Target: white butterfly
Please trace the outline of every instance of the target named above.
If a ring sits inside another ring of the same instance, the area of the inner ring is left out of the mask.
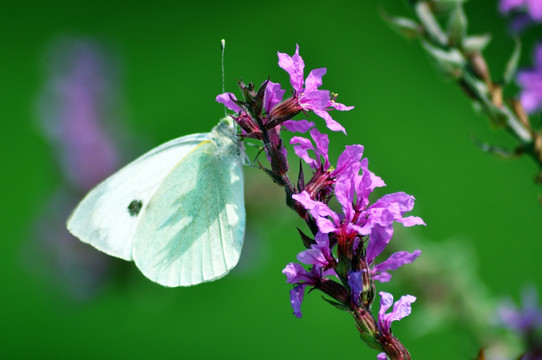
[[[144,275],[153,281],[165,286],[189,286],[217,279],[228,273],[238,262],[243,242],[246,218],[245,214],[242,165],[243,152],[233,130],[231,118],[225,118],[209,133],[188,135],[168,142],[148,152],[124,167],[98,185],[86,195],[73,212],[67,222],[68,230],[82,241],[110,255],[134,262]]]

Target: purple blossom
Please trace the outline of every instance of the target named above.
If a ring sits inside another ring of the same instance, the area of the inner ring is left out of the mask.
[[[289,263],[282,271],[286,276],[288,283],[297,285],[290,291],[290,300],[296,317],[300,318],[302,314],[300,309],[304,294],[305,287],[317,285],[323,277],[337,275],[332,268],[328,268],[335,260],[331,253],[328,234],[318,233],[315,238],[316,243],[312,245],[310,249],[304,251],[297,255],[297,259],[301,262],[308,265],[312,265],[311,271],[307,271],[301,264],[295,263]]]
[[[304,160],[314,171],[322,167],[324,171],[328,170],[330,166],[328,153],[329,145],[329,139],[327,135],[321,133],[315,128],[309,131],[314,143],[314,147],[310,140],[302,137],[294,137],[290,140],[290,144],[294,145],[294,150],[297,156]],[[314,151],[315,158],[310,157],[308,150]]]
[[[527,12],[532,19],[539,22],[542,21],[542,0],[501,0],[499,4],[499,10],[504,14],[510,13],[511,11],[524,10]]]
[[[353,109],[353,106],[346,106],[336,102],[332,99],[328,90],[321,90],[317,89],[322,85],[322,78],[326,72],[326,68],[313,69],[304,81],[304,69],[305,65],[303,60],[299,54],[299,47],[297,44],[294,56],[278,52],[279,66],[289,74],[291,84],[294,89],[294,98],[300,111],[308,111],[312,110],[315,114],[324,119],[328,128],[333,131],[342,131],[346,134],[345,128],[333,119],[328,112],[333,109],[341,111],[347,111]]]
[[[534,57],[534,65],[533,69],[519,71],[516,80],[522,89],[520,96],[520,100],[526,112],[531,113],[538,111],[542,109],[542,43],[536,46]],[[542,5],[542,0],[539,1]]]
[[[511,301],[505,301],[498,309],[499,316],[504,325],[521,333],[526,333],[539,328],[542,327],[542,309],[539,304],[537,292],[534,287],[525,289],[522,295],[522,310],[518,309]]]
[[[47,279],[57,284],[74,300],[88,300],[96,295],[102,288],[110,271],[110,258],[100,252],[94,251],[87,245],[77,240],[66,229],[66,219],[83,194],[116,169],[120,155],[113,141],[115,137],[111,130],[120,127],[118,106],[120,97],[114,63],[107,52],[97,43],[88,39],[62,38],[55,41],[46,56],[49,65],[47,79],[39,96],[37,107],[37,118],[50,144],[55,148],[63,182],[46,203],[34,225],[34,231],[25,252],[25,263]]]
[[[338,235],[353,238],[357,236],[370,236],[366,254],[368,264],[372,264],[374,260],[385,248],[393,235],[393,222],[401,222],[404,226],[425,225],[421,218],[412,216],[403,217],[404,214],[412,209],[414,205],[414,197],[401,192],[385,195],[373,204],[369,205],[369,196],[376,187],[383,186],[385,182],[368,170],[368,159],[361,159],[364,148],[360,145],[354,145],[347,148],[339,158],[336,169],[331,175],[338,177],[335,186],[335,194],[342,207],[343,214],[339,215],[332,210],[324,203],[312,199],[309,193],[305,191],[293,196],[314,218],[320,231],[324,233],[334,233]],[[381,271],[390,270],[399,263],[403,264],[413,260],[417,256],[401,254],[393,258],[380,269]],[[358,174],[361,169],[362,175]]]
[[[38,113],[45,133],[55,147],[65,176],[72,186],[83,192],[87,191],[112,172],[117,167],[119,156],[108,132],[112,123],[116,96],[114,82],[114,75],[105,55],[95,44],[86,41],[74,40],[60,42],[54,49],[51,58],[60,60],[51,62],[50,76],[39,102]]]
[[[377,356],[377,360],[386,360],[388,359],[387,355],[383,352],[381,354],[380,352]]]
[[[394,305],[392,312],[386,314],[386,311],[390,308],[393,303],[393,296],[389,293],[380,291],[381,300],[378,321],[378,325],[380,332],[386,336],[391,336],[391,325],[393,321],[401,320],[403,318],[411,314],[411,305],[416,299],[416,297],[409,295],[402,296]]]

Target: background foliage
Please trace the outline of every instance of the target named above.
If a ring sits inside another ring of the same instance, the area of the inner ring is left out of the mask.
[[[478,150],[470,136],[501,145],[512,144],[507,135],[491,131],[484,116],[474,114],[470,104],[456,87],[440,79],[420,47],[397,36],[378,16],[378,6],[384,6],[391,13],[408,13],[404,4],[393,1],[298,1],[252,2],[130,3],[57,1],[53,3],[3,2],[0,30],[2,80],[0,86],[4,128],[1,145],[2,160],[3,238],[0,245],[3,297],[0,312],[4,334],[0,343],[2,358],[104,358],[257,358],[261,359],[330,358],[375,358],[376,354],[362,343],[350,317],[329,306],[314,293],[306,296],[301,321],[292,315],[282,268],[302,249],[295,226],[303,226],[284,206],[281,191],[257,169],[246,168],[247,237],[241,263],[230,275],[220,281],[191,288],[166,289],[150,282],[132,264],[114,259],[107,277],[92,295],[80,301],[68,295],[62,280],[44,269],[51,265],[50,255],[35,250],[35,220],[43,215],[45,203],[61,182],[53,151],[37,125],[36,100],[46,78],[44,70],[49,60],[44,54],[50,42],[61,36],[89,38],[102,44],[116,57],[121,76],[122,119],[138,153],[183,134],[208,131],[223,114],[223,108],[213,100],[221,90],[219,39],[226,38],[226,90],[236,92],[236,78],[258,83],[268,77],[287,86],[287,74],[278,68],[276,50],[292,54],[297,42],[308,69],[328,67],[323,87],[339,93],[339,102],[357,107],[354,111],[332,115],[348,130],[348,136],[332,133],[330,154],[339,155],[345,144],[362,143],[372,168],[388,185],[384,192],[404,191],[417,197],[414,214],[423,217],[428,226],[396,233],[402,249],[414,250],[414,239],[433,245],[452,240],[466,245],[474,255],[467,262],[484,283],[475,287],[494,297],[512,296],[517,299],[523,284],[532,283],[541,288],[539,259],[542,210],[537,199],[541,189],[532,182],[537,167],[530,159],[500,160]],[[398,297],[407,292],[419,297],[411,316],[394,326],[394,332],[409,349],[414,358],[469,359],[476,354],[479,344],[464,326],[449,321],[427,334],[416,318],[424,305],[422,297],[407,287],[408,266],[395,274],[398,285],[381,287]],[[472,33],[490,31],[494,37],[486,53],[492,69],[503,69],[514,43],[506,32],[506,21],[499,16],[493,1],[471,1],[465,5]],[[528,32],[521,64],[530,65],[529,49],[535,34]],[[461,260],[466,253],[461,246],[447,254],[449,261]],[[453,317],[466,317],[450,308]],[[439,261],[433,272],[442,271]],[[472,289],[464,289],[467,299]]]

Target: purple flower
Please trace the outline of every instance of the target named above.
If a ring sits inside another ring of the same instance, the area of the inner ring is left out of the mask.
[[[523,309],[519,309],[510,301],[504,302],[498,309],[499,316],[504,325],[521,333],[526,333],[539,328],[542,326],[542,308],[540,308],[536,289],[533,287],[524,290],[522,296]]]
[[[411,305],[416,299],[416,297],[409,295],[402,296],[394,305],[393,309],[391,313],[386,314],[386,311],[390,308],[393,303],[393,296],[389,293],[380,291],[381,300],[378,321],[378,327],[381,333],[387,336],[391,336],[391,322],[399,320],[411,314]]]
[[[388,359],[387,355],[383,352],[381,354],[380,352],[377,356],[377,360],[386,360]]]
[[[333,131],[342,131],[346,133],[344,127],[331,118],[328,112],[333,109],[343,111],[353,110],[353,106],[346,106],[336,102],[332,99],[328,90],[321,90],[317,89],[322,85],[322,77],[327,72],[326,68],[313,69],[304,81],[304,64],[303,60],[299,54],[299,47],[297,44],[294,56],[278,52],[279,66],[289,74],[291,84],[294,89],[294,95],[293,99],[297,106],[297,111],[308,111],[312,110],[315,114],[324,119],[328,128]]]
[[[519,71],[516,80],[522,89],[520,96],[520,100],[526,112],[531,113],[538,111],[542,109],[542,43],[536,46],[534,58],[534,67],[530,70]],[[542,4],[542,0],[540,0],[541,6]]]
[[[304,294],[305,287],[317,285],[323,277],[336,275],[335,271],[331,268],[327,268],[336,261],[331,253],[328,235],[318,232],[315,238],[316,243],[311,246],[311,249],[306,250],[298,254],[297,259],[301,262],[308,265],[312,265],[311,271],[307,271],[303,266],[297,263],[289,263],[282,271],[287,277],[287,283],[296,285],[290,292],[290,300],[296,317],[300,318],[302,314],[300,309]]]
[[[32,238],[25,250],[25,262],[46,279],[61,287],[72,300],[84,301],[96,296],[103,287],[110,271],[110,258],[101,252],[93,251],[89,246],[74,238],[66,229],[66,219],[83,194],[116,169],[120,158],[112,129],[120,130],[118,106],[121,95],[117,88],[117,72],[109,55],[98,43],[87,39],[62,38],[55,41],[46,55],[49,66],[48,77],[39,96],[36,115],[45,135],[56,151],[56,159],[60,166],[63,182],[46,203],[34,225]]]
[[[297,156],[304,160],[314,170],[321,168],[326,172],[330,166],[328,153],[329,143],[328,135],[320,133],[315,127],[309,132],[314,141],[315,147],[310,140],[302,137],[294,137],[290,140],[290,144],[294,145],[294,150]],[[315,158],[310,157],[308,150],[314,151]]]
[[[57,147],[57,153],[66,179],[76,188],[82,192],[86,192],[113,171],[117,166],[119,156],[108,132],[114,119],[116,100],[115,84],[111,79],[115,78],[107,58],[96,44],[80,40],[61,41],[54,48],[51,58],[61,60],[51,62],[50,78],[39,101],[39,119],[52,144]]]
[[[525,9],[531,18],[536,21],[542,21],[542,0],[501,0],[499,4],[499,8],[502,13],[506,14],[512,11],[521,10]]]
[[[393,235],[393,222],[401,222],[404,226],[425,225],[421,218],[412,216],[403,217],[404,214],[412,209],[414,205],[414,198],[402,192],[385,195],[370,206],[368,198],[371,192],[377,187],[384,186],[384,182],[378,177],[368,170],[368,159],[361,159],[364,148],[360,145],[355,145],[346,148],[339,158],[336,170],[332,171],[332,176],[336,176],[335,192],[338,202],[342,205],[343,214],[339,215],[332,210],[324,203],[312,199],[307,191],[293,196],[314,218],[321,233],[334,233],[340,236],[354,239],[357,236],[370,236],[366,254],[367,264],[372,264],[374,260],[385,248]],[[412,261],[420,253],[415,253],[407,255],[402,253],[388,260],[378,271],[393,270],[395,266]],[[363,174],[358,174],[361,169]]]

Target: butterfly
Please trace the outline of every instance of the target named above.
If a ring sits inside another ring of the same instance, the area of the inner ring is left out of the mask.
[[[188,135],[167,142],[151,150],[119,170],[92,189],[78,205],[67,221],[67,229],[82,241],[107,254],[134,262],[141,272],[152,281],[167,287],[189,286],[215,280],[227,274],[238,263],[243,243],[246,218],[245,212],[242,168],[244,153],[233,127],[233,120],[227,117],[214,127],[211,132]]]

